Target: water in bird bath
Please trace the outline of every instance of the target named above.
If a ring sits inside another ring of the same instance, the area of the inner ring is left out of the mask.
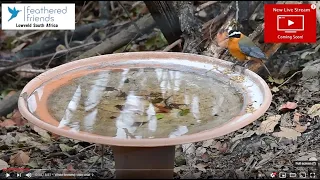
[[[71,79],[65,84],[54,90],[46,102],[49,113],[52,117],[59,121],[58,127],[68,126],[75,131],[83,131],[105,136],[109,136],[119,138],[161,138],[183,136],[181,135],[196,133],[211,129],[221,125],[239,114],[243,107],[242,97],[231,84],[222,83],[216,76],[212,77],[189,71],[180,71],[162,68],[133,68],[131,69],[116,69],[100,70],[89,74]],[[33,104],[32,98],[29,98],[28,103]],[[34,107],[41,108],[41,105],[33,106],[28,107]],[[43,85],[40,89],[47,85]]]

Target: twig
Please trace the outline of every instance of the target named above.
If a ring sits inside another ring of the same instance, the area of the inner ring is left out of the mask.
[[[17,107],[17,103],[21,92],[21,90],[18,91],[14,94],[8,97],[6,97],[2,100],[0,102],[0,117],[3,116],[4,116],[10,113]],[[12,148],[11,150],[13,150]]]
[[[238,20],[239,14],[238,16],[239,12],[239,8],[238,1],[236,1],[236,16],[235,19],[237,24]]]
[[[132,42],[133,41],[138,37],[139,33],[137,33],[130,41],[130,43],[129,41],[125,47],[122,52],[125,52],[126,51],[128,47]]]
[[[289,81],[291,79],[297,74],[302,72],[302,70],[298,71],[293,74],[285,81],[280,85],[277,87],[279,88]]]
[[[15,44],[18,40],[21,40],[33,35],[39,33],[39,32],[43,32],[45,30],[35,30],[37,31],[33,31],[29,33],[23,35],[17,38],[11,42],[11,44]]]
[[[101,156],[99,156],[91,166],[86,170],[85,171],[86,174],[98,161],[99,159],[100,161]]]
[[[69,43],[68,40],[68,31],[65,31],[64,39],[66,48],[69,49],[70,49]]]
[[[137,29],[140,34],[142,35],[144,34],[141,34],[141,30],[140,29],[133,19],[131,17],[129,12],[124,6],[121,2],[122,1],[118,1],[119,4],[123,9],[127,15],[130,19],[133,24]]]
[[[196,12],[198,12],[202,10],[202,9],[206,9],[205,8],[218,2],[219,1],[209,1],[200,5],[196,8]]]
[[[57,152],[55,153],[50,154],[45,158],[51,158],[52,157],[64,155],[70,157],[68,158],[73,157],[71,155],[65,152]]]
[[[42,73],[48,70],[49,69],[43,70],[45,69],[20,69],[16,70],[13,70],[13,72],[21,72],[36,73]]]
[[[114,51],[120,48],[125,45],[132,40],[132,36],[135,36],[138,32],[134,25],[130,25],[130,26],[116,34],[111,37],[106,39],[102,43],[95,47],[85,52],[81,55],[72,60],[72,61],[85,58],[91,57],[96,55],[97,53],[102,54],[112,53]],[[148,14],[136,21],[136,24],[139,25],[142,32],[141,34],[149,31],[153,28],[154,28],[156,24],[151,15],[149,14]]]
[[[102,150],[101,159],[102,157],[101,162],[101,169],[105,168],[104,167],[104,152],[105,154],[104,147],[106,146],[102,145],[101,144],[102,148]]]
[[[7,71],[12,70],[25,64],[28,64],[36,61],[41,60],[54,56],[64,54],[68,52],[71,52],[76,51],[82,48],[92,45],[98,44],[100,42],[94,42],[90,43],[73,47],[68,50],[63,50],[53,53],[37,57],[33,57],[20,59],[21,62],[14,65],[9,66],[5,67],[1,67],[0,70],[0,74],[1,74]]]
[[[79,150],[78,154],[79,153],[94,146],[96,146],[96,144],[91,144],[93,145],[90,145],[80,150]]]
[[[176,46],[183,41],[181,40],[183,39],[179,39],[177,40],[171,44],[166,47],[163,51],[163,52],[167,52]]]

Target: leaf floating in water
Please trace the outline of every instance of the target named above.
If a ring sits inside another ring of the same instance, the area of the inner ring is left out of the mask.
[[[124,92],[120,91],[120,94],[116,97],[125,97],[123,98],[127,97],[127,94]]]
[[[163,101],[163,98],[155,98],[157,99],[153,99],[152,102],[154,104],[159,103]]]
[[[129,79],[127,79],[123,82],[125,83],[129,83]]]
[[[245,110],[246,110],[246,113],[252,113],[256,110],[255,109],[252,105],[248,105]]]
[[[159,109],[160,110],[156,112],[165,113],[169,113],[170,111],[171,110],[167,108],[160,104],[154,104],[155,107]]]
[[[107,87],[106,86],[105,91],[116,91],[117,89],[113,87]]]
[[[180,116],[184,116],[188,114],[189,112],[190,114],[190,109],[182,109],[179,113]]]
[[[164,115],[162,114],[156,114],[156,117],[158,120],[164,118]]]
[[[242,83],[244,81],[244,77],[242,76],[234,76],[230,78],[232,80],[238,83]]]
[[[115,107],[121,111],[123,109],[123,105],[115,105]]]

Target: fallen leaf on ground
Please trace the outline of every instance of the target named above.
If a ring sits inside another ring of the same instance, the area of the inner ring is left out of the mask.
[[[292,127],[294,126],[293,121],[291,117],[291,114],[290,113],[286,113],[282,115],[280,119],[280,126],[283,127]]]
[[[302,133],[307,130],[307,125],[302,126],[299,124],[297,124],[295,128],[295,130],[301,133]]]
[[[10,164],[12,165],[16,165],[21,166],[25,165],[29,162],[30,158],[29,155],[22,151],[18,151],[18,153],[14,155],[13,154],[10,158]]]
[[[8,168],[9,167],[8,163],[0,159],[0,168],[1,170],[5,168]]]
[[[10,51],[13,53],[15,53],[21,50],[29,44],[30,43],[24,42],[23,43],[17,46]]]
[[[8,119],[4,120],[4,121],[0,123],[0,127],[9,127],[14,126],[17,124],[15,122],[10,119]]]
[[[34,125],[33,130],[36,132],[42,137],[47,140],[50,140],[51,137],[46,130],[44,130],[36,126],[35,127]]]
[[[64,144],[59,144],[60,149],[64,152],[67,152],[73,149],[74,148]]]
[[[242,133],[243,134],[236,135],[233,139],[232,137],[231,142],[234,142],[238,140],[251,137],[255,132],[255,131],[250,130],[250,131]]]
[[[282,104],[279,109],[279,111],[286,111],[295,109],[297,107],[297,103],[293,102],[287,102],[286,104]]]
[[[317,116],[320,116],[320,104],[315,104],[309,109],[308,114],[311,118],[313,118]]]
[[[15,110],[11,118],[11,120],[15,122],[17,126],[22,126],[28,122],[24,119],[23,118],[20,112],[18,111],[20,110]]]
[[[280,85],[281,84],[285,81],[284,80],[282,77],[281,79],[273,78],[270,76],[269,75],[268,80],[269,82],[273,82]]]
[[[295,124],[300,124],[300,120],[299,122],[301,114],[299,113],[294,113],[293,122],[297,123]]]
[[[202,145],[203,147],[207,147],[211,146],[214,142],[214,141],[215,140],[212,139],[204,141]]]
[[[205,167],[209,166],[206,164],[200,163],[194,166],[194,167],[198,169],[199,171],[206,172],[206,171]]]
[[[32,72],[19,71],[22,70],[33,70],[33,68],[31,64],[26,64],[21,66],[20,66],[16,68],[15,67],[15,71],[18,71],[16,72],[20,77],[25,78],[31,78],[36,76],[36,73]]]
[[[271,116],[267,117],[267,120],[263,121],[260,125],[260,127],[256,130],[256,134],[259,135],[270,132],[273,132],[274,130],[274,128],[278,123],[281,117],[281,115],[273,115],[275,116]]]
[[[301,133],[293,129],[284,127],[280,127],[281,131],[279,132],[275,132],[274,131],[273,136],[280,137],[284,137],[290,139],[296,140],[298,136],[301,136]]]
[[[273,92],[278,92],[279,90],[279,88],[275,86],[270,90]]]
[[[27,165],[34,169],[39,167],[37,162],[36,161],[32,161],[28,163],[27,164]]]

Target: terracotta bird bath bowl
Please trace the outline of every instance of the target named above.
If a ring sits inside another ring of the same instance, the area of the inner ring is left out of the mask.
[[[20,111],[25,118],[39,127],[59,135],[74,139],[111,146],[115,159],[116,178],[173,178],[173,171],[176,145],[207,140],[221,136],[237,130],[249,124],[263,115],[270,105],[271,101],[271,93],[265,81],[252,71],[246,70],[243,75],[230,70],[232,63],[210,57],[190,54],[165,52],[132,52],[98,56],[71,62],[52,69],[38,76],[28,83],[22,91],[18,103]]]

